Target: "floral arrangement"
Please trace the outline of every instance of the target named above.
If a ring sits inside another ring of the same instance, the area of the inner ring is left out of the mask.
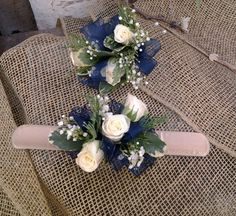
[[[148,114],[147,106],[135,96],[128,94],[126,102],[122,104],[108,98],[108,96],[87,96],[87,104],[81,107],[74,107],[68,116],[63,115],[61,120],[58,124],[58,128],[49,135],[49,142],[66,151],[75,161],[80,168],[87,172],[92,172],[97,169],[103,159],[110,163],[114,170],[119,170],[125,166],[134,174],[138,176],[150,166],[154,163],[157,157],[163,156],[166,144],[160,139],[156,133],[154,128],[166,120],[162,117],[153,117]]]
[[[127,83],[131,83],[135,89],[138,89],[139,84],[143,82],[148,85],[148,82],[144,80],[151,72],[157,64],[157,61],[153,58],[160,49],[160,43],[158,40],[152,39],[148,36],[148,32],[144,31],[136,20],[136,15],[135,10],[127,6],[121,6],[119,10],[118,14],[106,22],[100,18],[94,22],[90,23],[79,30],[84,35],[80,36],[70,35],[70,57],[73,64],[76,68],[79,79],[82,83],[88,86],[99,90],[101,94],[106,94],[116,89],[121,85]]]

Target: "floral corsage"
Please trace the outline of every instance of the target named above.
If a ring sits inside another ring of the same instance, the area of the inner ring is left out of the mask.
[[[88,86],[99,90],[102,94],[106,94],[126,83],[131,83],[136,90],[139,85],[154,68],[157,64],[157,61],[153,58],[160,49],[160,43],[157,39],[152,39],[148,36],[148,32],[144,31],[136,20],[135,10],[125,6],[120,7],[118,15],[111,18],[110,20],[106,21],[100,18],[94,22],[90,23],[79,30],[84,35],[80,36],[70,35],[70,57],[73,64],[76,68],[79,79],[82,83]],[[143,82],[147,85],[147,80]]]
[[[125,166],[135,175],[139,175],[155,162],[157,157],[163,156],[166,144],[160,139],[156,133],[154,128],[165,121],[163,117],[153,117],[148,114],[147,106],[143,102],[133,95],[129,94],[124,105],[108,98],[107,96],[87,96],[88,103],[81,107],[77,107],[72,109],[68,116],[62,116],[62,120],[58,124],[58,128],[49,135],[49,142],[66,151],[75,161],[80,168],[87,172],[92,172],[97,169],[103,159],[111,164],[113,169],[118,170]]]

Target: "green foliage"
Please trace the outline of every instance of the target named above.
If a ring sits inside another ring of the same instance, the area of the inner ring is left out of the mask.
[[[135,121],[137,117],[137,110],[135,113],[133,109],[129,110],[131,109],[124,108],[123,113],[125,113],[127,117],[132,121],[130,122],[135,122]]]
[[[151,154],[155,154],[155,151],[163,153],[165,151],[163,150],[166,145],[158,136],[158,135],[152,132],[145,132],[142,138],[142,135],[139,140],[139,141],[142,145],[147,153]]]
[[[96,57],[92,57],[94,58],[90,59],[91,56],[87,53],[87,48],[83,48],[79,53],[79,56],[78,56],[81,61],[86,66],[91,66],[95,65],[98,61],[99,59]]]
[[[98,98],[96,96],[88,95],[86,98],[88,103],[91,110],[91,117],[90,121],[92,126],[93,124],[94,130],[96,131],[96,135],[99,130],[101,125],[101,120],[102,120],[100,115],[99,114],[100,108],[100,104]],[[91,133],[95,133],[94,131]],[[90,127],[91,129],[91,126]]]
[[[87,131],[91,138],[87,141],[94,141],[97,137],[97,132],[95,127],[94,124],[93,125],[90,121],[86,126]]]
[[[59,132],[59,128],[58,130],[53,131],[50,137],[49,136],[49,141],[53,143],[55,145],[59,147],[60,149],[68,151],[80,151],[84,142],[83,140],[74,141],[71,139],[67,140],[67,135],[65,133],[61,135]]]
[[[124,81],[122,79],[121,82],[117,84],[114,86],[110,85],[109,83],[105,82],[104,81],[100,82],[99,87],[99,91],[101,95],[105,95],[110,93],[114,91],[119,88]]]
[[[86,41],[86,39],[82,36],[78,36],[74,34],[70,34],[69,37],[69,46],[72,50],[73,51],[77,51],[81,49],[81,48],[85,48],[87,46]]]
[[[135,29],[136,31],[137,26],[135,24],[136,18],[136,14],[131,11],[133,10],[129,7],[121,6],[120,8],[119,6],[119,9],[118,13],[121,18],[122,16],[122,20],[120,20],[120,22],[121,24],[126,26],[130,28],[130,29],[134,31]]]
[[[88,75],[88,73],[91,69],[91,66],[84,66],[86,67],[82,67],[76,68],[77,75],[82,76]]]
[[[107,36],[104,41],[104,46],[109,49],[116,52],[119,52],[125,48],[126,47],[122,44],[118,43],[114,40],[114,35],[109,35],[111,36]]]
[[[167,121],[167,117],[164,116],[160,117],[153,117],[149,115],[145,115],[147,116],[143,116],[140,120],[139,122],[142,127],[146,130],[149,130],[157,127],[157,126],[162,124],[166,122]]]

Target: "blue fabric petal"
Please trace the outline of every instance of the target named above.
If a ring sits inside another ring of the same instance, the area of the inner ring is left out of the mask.
[[[122,167],[127,166],[128,166],[129,162],[127,157],[123,155],[121,151],[119,150],[119,146],[118,144],[114,144],[112,141],[105,137],[103,137],[102,142],[102,147],[101,147],[104,153],[106,159],[111,165],[113,169],[117,171],[121,169]]]
[[[82,84],[83,84],[96,89],[99,89],[99,85],[101,81],[105,81],[105,77],[102,76],[101,71],[104,67],[106,67],[108,60],[108,59],[101,61],[97,63],[94,67],[94,69],[91,75],[92,76],[85,79],[79,76],[78,77],[78,78]]]
[[[139,176],[140,175],[149,167],[153,165],[156,160],[157,159],[153,157],[148,154],[144,154],[144,159],[140,166],[138,167],[136,166],[131,169],[128,170],[133,173],[135,176]]]
[[[85,130],[84,124],[85,124],[86,122],[87,124],[90,119],[91,113],[89,109],[85,106],[81,107],[77,107],[73,108],[71,112],[70,111],[69,116],[72,116],[77,124],[84,130]]]
[[[106,24],[102,18],[100,18],[94,22],[92,22],[87,25],[86,25],[80,29],[80,32],[83,33],[88,41],[92,42],[92,41],[96,42],[99,47],[100,50],[106,50],[106,49],[103,44],[104,39],[108,36],[112,34],[116,25],[119,23],[118,16],[113,16]]]
[[[141,127],[141,125],[137,122],[132,122],[130,125],[129,131],[126,133],[125,134],[122,139],[122,143],[127,143],[135,138],[141,133],[144,131],[143,127]]]
[[[78,154],[79,154],[80,151],[68,151],[66,152],[69,157],[74,160],[75,159],[76,159]]]
[[[147,42],[140,48],[144,51],[140,52],[139,53],[138,58],[136,63],[139,68],[140,71],[146,75],[150,74],[151,72],[157,64],[157,61],[153,58],[157,52],[161,49],[161,46],[159,41],[154,39],[149,39],[151,40]]]
[[[123,110],[124,109],[124,105],[114,100],[112,100],[109,104],[110,110],[114,115],[117,114],[121,114],[121,113]]]

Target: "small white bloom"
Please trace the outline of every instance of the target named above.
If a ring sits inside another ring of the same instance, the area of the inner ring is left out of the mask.
[[[149,41],[150,41],[150,37],[147,37],[146,40]]]
[[[118,19],[121,20],[122,20],[122,17],[120,15]]]
[[[140,48],[139,51],[142,52],[144,50]]]
[[[93,140],[95,141],[89,142],[84,144],[82,149],[78,155],[77,156],[76,160],[76,164],[80,166],[81,169],[87,172],[92,172],[96,170],[103,159],[104,155],[103,151],[99,148],[99,141],[97,140]]]
[[[155,22],[154,24],[155,26],[159,26],[159,22]]]
[[[145,85],[148,85],[148,81],[145,81]]]
[[[142,117],[148,113],[148,110],[146,104],[144,103],[135,96],[134,96],[130,94],[128,94],[125,104],[125,108],[123,112],[125,113],[123,114],[126,114],[130,112],[131,110],[134,113],[136,113],[136,117],[134,121],[139,121],[141,117]]]
[[[75,119],[73,118],[75,117],[71,116],[68,118],[72,121]]]
[[[134,9],[132,9],[132,13],[135,13],[137,11]]]
[[[59,121],[61,122],[58,122],[58,126],[63,126],[64,125],[63,121]]]
[[[168,31],[164,29],[162,32],[164,34],[168,33],[166,32]]]
[[[123,136],[129,129],[130,125],[130,120],[127,116],[122,114],[117,114],[119,115],[113,115],[106,117],[106,118],[102,125],[102,133],[108,138],[114,141],[119,141]]]
[[[188,17],[182,17],[181,20],[181,29],[186,32],[189,32],[189,28],[188,30],[190,19],[192,18]]]
[[[84,137],[87,137],[88,135],[87,131],[86,133],[85,131],[83,134]]]
[[[65,132],[62,130],[60,130],[59,133],[61,135]]]
[[[119,43],[124,44],[126,45],[130,43],[130,42],[133,38],[133,33],[128,27],[121,24],[119,24],[115,27],[114,32],[114,40]]]
[[[134,24],[137,26],[138,28],[140,25],[138,22]]]

